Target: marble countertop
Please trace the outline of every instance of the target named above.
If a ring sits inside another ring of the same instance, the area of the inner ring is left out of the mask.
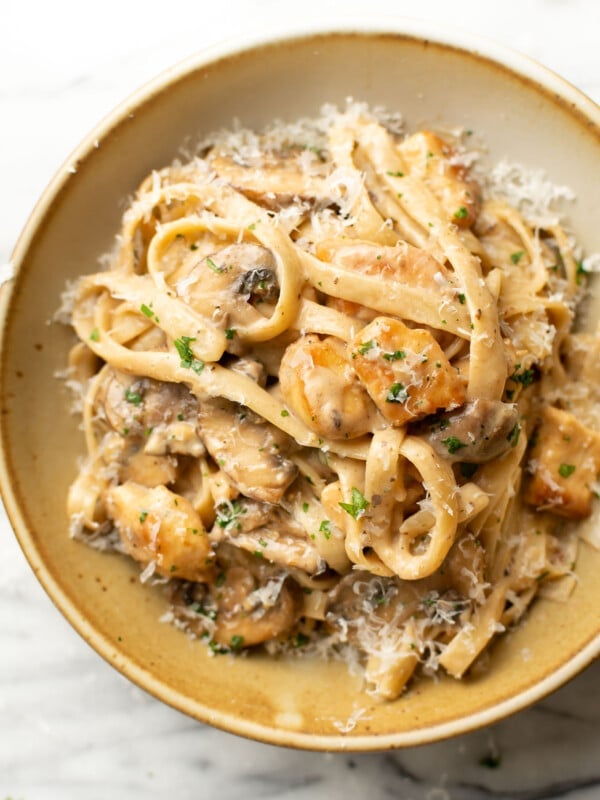
[[[600,800],[600,662],[536,706],[483,731],[433,745],[389,753],[353,756],[305,753],[255,743],[206,727],[176,712],[130,684],[85,644],[56,610],[32,574],[16,542],[4,513],[0,513],[0,800],[104,800],[108,798],[151,800],[172,794],[179,799],[292,798],[400,798],[404,800],[536,800],[544,798]],[[4,181],[0,202],[0,264],[6,263],[19,232],[39,194],[71,150],[96,122],[131,91],[166,67],[207,44],[276,19],[318,19],[322,13],[343,16],[362,10],[359,0],[303,0],[302,5],[276,0],[225,0],[213,5],[201,0],[179,0],[166,15],[163,4],[107,0],[94,6],[69,0],[50,3],[4,1],[0,7],[0,28],[4,33],[0,56],[0,172]],[[369,0],[371,14],[417,16],[479,33],[532,55],[600,102],[600,4],[594,0],[504,0],[503,4],[469,0],[420,0]],[[497,769],[483,766],[489,755],[498,756]]]

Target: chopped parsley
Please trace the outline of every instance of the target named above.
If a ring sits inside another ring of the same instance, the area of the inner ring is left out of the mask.
[[[309,508],[309,504],[308,502],[304,502],[302,505],[302,509],[304,513],[308,512]]]
[[[193,337],[182,336],[179,338],[174,340],[174,345],[181,359],[180,366],[186,368],[190,368],[198,374],[204,369],[204,362],[195,357],[190,347],[190,343],[197,340]]]
[[[461,449],[466,447],[467,445],[454,436],[451,436],[447,438],[440,441],[446,446],[449,454],[453,454]]]
[[[395,171],[387,170],[386,174],[393,177],[404,177],[404,173],[400,171]]]
[[[501,756],[494,754],[490,754],[480,759],[480,765],[487,768],[492,769],[496,769],[500,767],[501,763]]]
[[[521,430],[521,426],[517,422],[510,432],[507,438],[512,448],[516,447],[518,443]]]
[[[215,586],[218,588],[222,587],[225,581],[225,574],[224,572],[220,572],[217,576],[215,582]]]
[[[149,512],[146,510],[142,510],[139,515],[139,522],[143,524],[147,517]]]
[[[586,269],[582,260],[578,260],[576,266],[576,284],[581,285],[582,276],[588,274],[588,270]]]
[[[154,312],[151,307],[145,304],[141,304],[140,309],[140,310],[146,317],[150,319],[155,316]]]
[[[351,494],[351,503],[338,502],[340,507],[356,520],[363,516],[367,509],[369,508],[370,504],[363,495],[356,487],[352,487]]]
[[[383,354],[383,358],[388,361],[402,360],[406,358],[406,353],[402,350],[396,350],[396,351]]]
[[[329,539],[331,536],[330,521],[326,519],[321,521],[319,528],[319,532],[323,533],[326,539]]]
[[[142,395],[139,393],[132,390],[129,386],[125,391],[125,397],[126,401],[136,406],[140,405],[142,401]]]
[[[298,648],[303,647],[310,641],[308,636],[301,632],[299,632],[293,641],[294,647]]]
[[[514,252],[510,255],[510,259],[513,264],[518,264],[521,259],[525,254],[525,251],[521,250],[521,251]]]
[[[290,415],[288,410],[284,409],[280,412],[281,417],[289,417]]]
[[[559,467],[558,471],[561,477],[566,478],[570,477],[574,473],[576,469],[575,465],[565,463],[561,463]]]
[[[386,402],[393,403],[403,403],[407,400],[409,395],[407,390],[402,383],[393,383],[390,387],[385,399],[386,399]]]
[[[100,338],[100,333],[98,328],[97,327],[92,330],[92,331],[89,337],[89,339],[95,342],[98,342]]]
[[[246,513],[245,507],[241,505],[239,501],[233,500],[234,501],[221,503],[216,507],[217,514],[216,521],[218,526],[225,529],[236,523],[238,530],[241,527],[239,523],[239,517]]]
[[[235,332],[236,332],[234,328],[227,328],[229,329],[225,329],[225,333],[226,339],[231,340],[234,338]]]
[[[460,464],[460,471],[462,476],[467,479],[470,480],[478,469],[478,464],[470,463],[464,463],[464,462]]]
[[[458,296],[459,303],[462,305],[464,305],[466,301],[466,297],[464,293],[459,293]]]
[[[525,387],[529,386],[540,379],[540,375],[539,370],[535,364],[530,368],[519,371],[521,365],[517,364],[513,373],[510,377],[511,380],[515,382],[520,383]]]
[[[467,208],[464,206],[460,206],[454,214],[453,217],[457,219],[463,219],[467,218],[468,214]]]
[[[206,262],[210,269],[216,273],[223,273],[224,269],[216,264],[211,257],[207,257]]]
[[[364,355],[376,346],[376,342],[374,340],[370,340],[360,344],[358,348],[358,352],[362,355]]]
[[[239,650],[243,646],[244,642],[244,637],[240,635],[233,635],[230,641],[230,645],[233,650]]]

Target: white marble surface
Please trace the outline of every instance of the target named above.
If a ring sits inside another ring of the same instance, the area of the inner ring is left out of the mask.
[[[0,517],[0,800],[80,800],[178,798],[298,798],[401,798],[405,800],[453,800],[567,798],[571,800],[600,800],[600,662],[541,704],[487,730],[439,744],[394,753],[352,756],[303,753],[250,742],[200,725],[140,692],[100,659],[64,621],[33,577],[2,513]],[[180,1],[173,3],[106,1],[93,5],[73,1],[3,0],[0,4],[0,171],[3,187],[0,197],[0,264],[6,262],[19,232],[38,195],[77,142],[116,103],[163,68],[207,44],[275,19],[318,19],[321,13],[344,15],[362,10],[363,3],[352,0],[304,0],[299,4],[273,0]],[[600,3],[595,0],[505,0],[501,3],[478,0],[388,0],[369,0],[370,13],[419,16],[476,32],[526,52],[555,70],[600,101]],[[491,753],[501,758],[497,770],[482,766],[481,760]]]

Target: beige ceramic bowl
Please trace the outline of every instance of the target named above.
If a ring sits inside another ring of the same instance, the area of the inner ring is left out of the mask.
[[[2,341],[1,386],[2,405],[0,482],[9,517],[33,570],[59,609],[98,653],[139,686],[191,716],[224,729],[264,741],[307,748],[369,750],[418,744],[468,731],[523,708],[559,686],[589,663],[600,651],[600,555],[586,547],[578,563],[579,584],[567,606],[538,601],[524,623],[494,646],[491,670],[465,681],[418,682],[396,702],[380,705],[361,692],[358,682],[338,663],[272,661],[258,656],[209,658],[203,645],[157,620],[165,608],[162,592],[140,585],[134,564],[119,556],[101,554],[68,539],[65,497],[84,443],[76,420],[67,412],[68,398],[55,373],[64,366],[71,335],[61,325],[49,324],[66,281],[97,268],[97,257],[111,247],[126,197],[148,172],[171,161],[185,140],[239,119],[245,124],[258,127],[276,117],[288,119],[317,112],[323,101],[342,103],[348,95],[402,111],[409,126],[442,122],[472,129],[488,143],[491,161],[504,157],[545,170],[553,181],[573,187],[579,199],[570,210],[572,226],[588,251],[600,251],[600,173],[599,108],[558,78],[522,56],[465,37],[441,35],[407,22],[386,23],[384,32],[362,22],[343,30],[306,33],[216,47],[169,71],[120,107],[83,142],[43,195],[14,250],[15,277],[1,292]],[[335,724],[357,719],[354,729],[343,735]]]

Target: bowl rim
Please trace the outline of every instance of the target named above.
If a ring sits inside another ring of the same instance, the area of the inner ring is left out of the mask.
[[[395,15],[378,15],[377,19],[363,15],[352,14],[344,18],[288,24],[275,23],[239,36],[230,37],[202,49],[163,71],[133,92],[100,120],[75,148],[55,173],[32,210],[15,245],[9,263],[11,274],[0,287],[0,370],[4,381],[7,326],[20,270],[38,229],[57,198],[75,176],[78,166],[114,128],[171,85],[191,73],[244,53],[300,40],[350,36],[361,37],[386,36],[433,44],[491,64],[528,83],[537,91],[566,110],[594,132],[600,145],[600,106],[558,74],[526,55],[483,36],[417,19]],[[451,721],[409,731],[380,736],[375,734],[357,736],[312,734],[257,724],[231,714],[213,711],[160,681],[131,657],[115,650],[115,644],[104,637],[78,610],[76,605],[45,566],[21,512],[18,494],[13,488],[6,448],[5,421],[0,428],[0,493],[11,525],[21,548],[39,582],[58,609],[85,641],[112,666],[139,687],[177,710],[225,731],[267,743],[309,750],[358,752],[380,750],[426,744],[469,732],[498,721],[531,705],[557,689],[581,671],[600,655],[600,631],[574,656],[536,684],[497,704]]]

